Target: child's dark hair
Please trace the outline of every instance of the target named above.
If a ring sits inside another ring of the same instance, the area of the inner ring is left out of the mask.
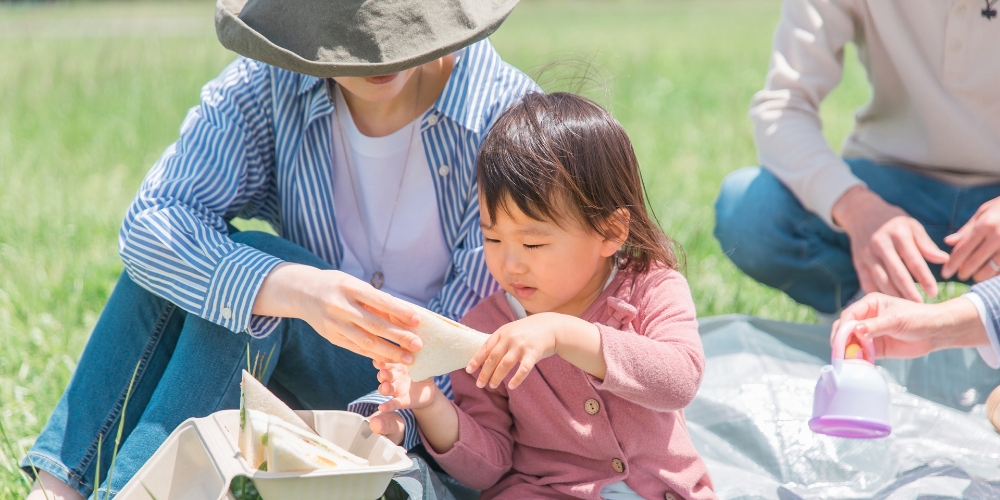
[[[529,93],[500,116],[483,142],[478,161],[478,180],[481,196],[491,220],[495,221],[498,209],[508,210],[506,203],[512,200],[524,214],[536,220],[549,220],[557,223],[566,216],[575,216],[604,238],[615,238],[617,228],[624,223],[624,215],[618,209],[627,209],[629,233],[623,246],[621,268],[645,273],[655,261],[673,270],[679,264],[672,243],[650,216],[644,201],[644,188],[633,147],[623,127],[605,110],[590,100],[573,94],[560,92],[551,94]]]

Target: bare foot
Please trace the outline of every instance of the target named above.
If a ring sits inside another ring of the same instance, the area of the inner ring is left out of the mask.
[[[83,497],[75,490],[45,471],[38,471],[38,476],[26,500],[83,500]],[[44,485],[44,492],[42,487]]]

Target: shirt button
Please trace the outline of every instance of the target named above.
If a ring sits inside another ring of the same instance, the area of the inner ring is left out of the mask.
[[[666,494],[665,492],[664,499],[667,500],[677,500],[677,496],[672,493],[668,492]]]
[[[426,120],[426,123],[431,126],[435,125],[438,121],[438,116],[436,113],[429,115]]]
[[[949,47],[953,50],[958,50],[962,48],[963,44],[961,40],[956,38],[952,39],[949,43]]]
[[[450,172],[450,167],[446,165],[441,165],[438,170],[438,174],[441,176],[447,176]]]
[[[228,307],[222,307],[220,312],[221,312],[222,317],[226,320],[228,320],[232,318],[232,312],[230,308]]]
[[[593,415],[597,414],[600,410],[600,406],[599,402],[595,399],[591,398],[585,402],[585,410],[588,414]]]
[[[624,464],[621,459],[615,458],[612,461],[612,465],[614,469],[616,472],[620,473],[624,472],[625,468]]]

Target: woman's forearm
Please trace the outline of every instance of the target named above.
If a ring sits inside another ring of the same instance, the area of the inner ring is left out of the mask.
[[[273,268],[260,287],[252,311],[254,315],[304,319],[303,305],[310,295],[308,291],[311,282],[320,270],[306,265],[284,262]]]
[[[938,328],[941,334],[932,336],[933,350],[961,347],[975,347],[990,344],[985,326],[977,308],[969,298],[957,297],[937,305],[936,316],[940,322]]]

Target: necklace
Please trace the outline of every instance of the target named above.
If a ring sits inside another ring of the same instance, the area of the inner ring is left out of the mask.
[[[993,6],[998,0],[984,0],[986,4],[985,8],[981,10],[981,15],[988,20],[992,21],[992,18],[997,17],[997,10]]]
[[[351,189],[355,199],[355,203],[359,214],[366,229],[366,237],[368,244],[369,261],[372,266],[373,272],[369,281],[374,288],[381,289],[384,283],[384,274],[382,270],[382,264],[388,240],[390,234],[409,160],[410,152],[416,131],[419,127],[414,117],[404,160],[403,167],[389,220],[380,254],[377,263],[372,252],[374,246],[371,240],[371,226],[368,222],[366,212],[363,208],[357,189],[353,173],[354,168],[352,154],[348,153],[349,144],[344,133],[342,123],[339,129],[340,136],[343,146],[345,163],[351,184]],[[414,114],[418,114],[419,101],[422,79],[422,66],[419,71],[414,106]],[[336,112],[340,114],[339,106]]]

